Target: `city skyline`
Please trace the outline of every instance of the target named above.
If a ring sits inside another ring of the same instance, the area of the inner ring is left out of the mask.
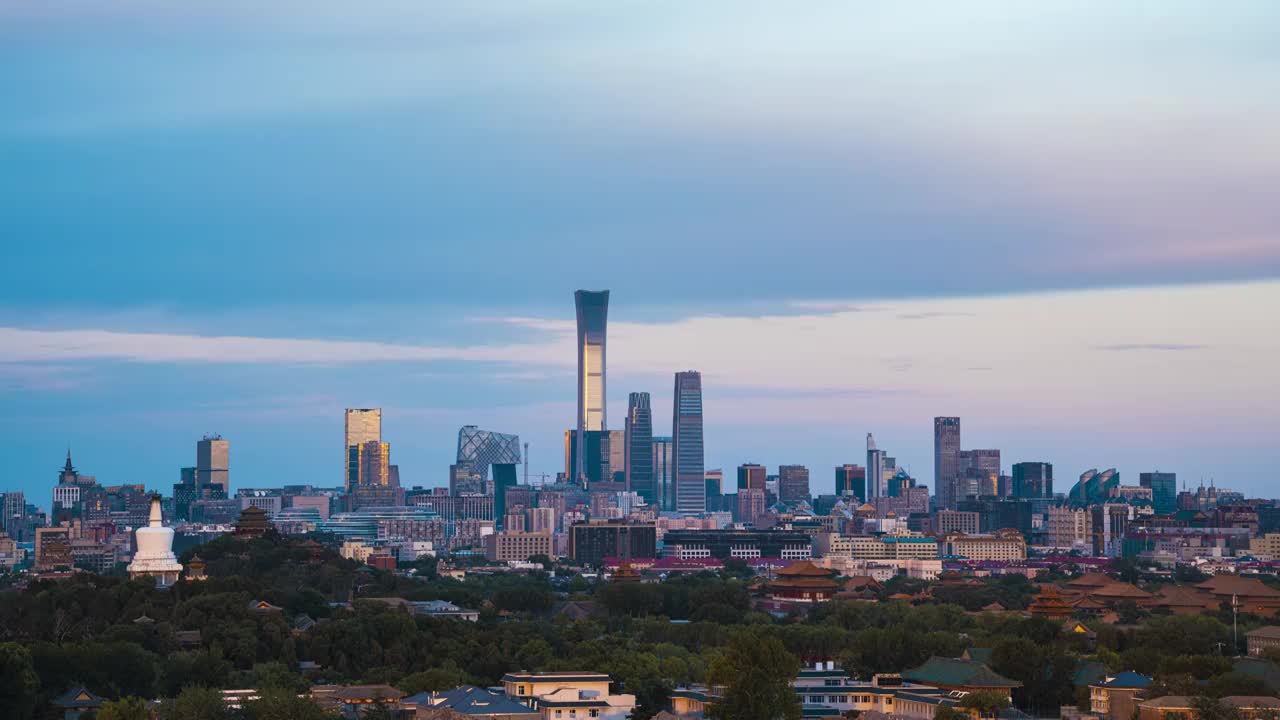
[[[69,445],[101,477],[171,486],[194,438],[218,430],[235,444],[235,484],[265,485],[334,475],[335,412],[376,405],[399,419],[386,436],[409,485],[442,483],[458,425],[504,428],[530,442],[530,471],[554,473],[574,410],[574,316],[565,299],[576,288],[611,289],[608,413],[619,427],[630,391],[651,392],[654,418],[670,417],[670,372],[691,366],[705,373],[707,467],[803,461],[824,487],[835,465],[861,462],[866,431],[933,488],[929,422],[935,416],[964,416],[967,447],[1002,449],[1005,462],[1048,460],[1066,478],[1101,462],[1134,473],[1172,467],[1181,478],[1265,492],[1278,459],[1270,429],[1280,424],[1280,382],[1270,308],[1280,306],[1280,227],[1268,192],[1280,177],[1280,98],[1268,92],[1277,62],[1273,3],[1124,5],[987,3],[868,8],[832,3],[806,10],[707,3],[618,7],[352,7],[285,3],[172,9],[149,2],[76,13],[54,6],[0,6],[0,27],[22,42],[0,43],[0,92],[25,111],[0,117],[1,236],[13,241],[0,272],[0,485],[34,492]]]
[[[433,467],[411,469],[407,474],[408,484],[430,486],[448,486],[448,473]],[[920,471],[921,464],[919,458],[909,453],[899,462],[899,466],[904,467],[916,478],[936,493],[937,489],[934,479],[931,475]],[[1228,477],[1211,475],[1201,478],[1183,471],[1182,481],[1191,486],[1198,484],[1201,479],[1221,485],[1248,490],[1249,485],[1231,481]],[[247,481],[234,483],[232,487],[269,487],[294,481],[309,482],[318,486],[327,485],[322,481],[313,481],[308,478],[291,476],[293,480],[259,482]],[[1158,467],[1172,467],[1171,463],[1161,459],[1157,459],[1140,467],[1129,467],[1129,474],[1148,472]],[[779,456],[779,460],[768,464],[786,464],[795,460],[793,452],[780,445],[776,452],[770,451],[771,455]],[[744,461],[741,457],[728,457],[718,454],[720,462],[706,460],[705,465],[717,464],[734,467]],[[838,440],[835,445],[827,447],[822,453],[827,457],[836,457],[840,465],[845,459]],[[162,489],[168,487],[164,478],[149,479],[131,478],[128,482],[142,482]],[[1025,457],[1007,454],[1002,468],[1007,474],[1014,463],[1028,461]],[[41,479],[36,478],[34,483],[9,489],[21,490],[30,493],[34,490],[38,498]],[[819,474],[815,483],[814,495],[826,491],[825,472]],[[651,412],[660,412],[662,405],[670,403],[670,398],[664,398],[660,395],[652,401],[657,409]],[[1003,443],[1000,438],[987,433],[984,444],[1004,444],[1008,453],[1008,443]],[[825,469],[826,463],[819,465],[811,461],[802,463],[811,469],[821,467]],[[908,428],[899,430],[900,436],[909,437],[913,433]],[[405,415],[412,422],[416,415],[411,408]],[[544,466],[534,472],[547,472],[551,466]],[[664,428],[655,428],[654,435],[658,434]],[[247,477],[256,477],[251,468]],[[738,427],[732,419],[728,427]],[[1151,348],[1152,353],[1162,350]],[[540,432],[529,433],[537,437]],[[823,407],[818,402],[813,407]],[[909,439],[907,445],[913,443]]]

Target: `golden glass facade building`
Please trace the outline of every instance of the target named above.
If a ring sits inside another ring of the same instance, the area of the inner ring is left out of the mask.
[[[348,471],[347,486],[349,490],[361,487],[390,485],[389,456],[389,443],[377,441],[369,441],[348,447]]]
[[[609,291],[596,291],[578,290],[574,294],[577,324],[578,397],[576,430],[578,448],[585,447],[584,432],[607,430],[606,405],[606,344]],[[572,480],[580,479],[584,474],[584,453],[578,452]]]
[[[345,412],[344,435],[344,459],[345,463],[344,482],[348,490],[354,489],[353,478],[359,477],[359,468],[353,469],[351,462],[351,448],[369,442],[381,442],[381,409],[371,408],[348,408]]]

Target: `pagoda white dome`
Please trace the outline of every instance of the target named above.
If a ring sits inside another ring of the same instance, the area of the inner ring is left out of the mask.
[[[136,529],[135,536],[137,550],[132,561],[128,567],[130,577],[152,576],[156,577],[158,585],[165,586],[173,584],[183,567],[177,560],[172,550],[174,538],[174,530],[163,525],[160,499],[158,495],[152,498],[148,526]]]

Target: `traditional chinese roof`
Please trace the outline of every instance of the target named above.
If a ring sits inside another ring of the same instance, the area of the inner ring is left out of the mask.
[[[1234,595],[1258,599],[1280,599],[1280,591],[1275,590],[1255,578],[1243,578],[1235,575],[1225,574],[1218,574],[1194,587],[1205,590],[1215,595],[1224,596]]]
[[[536,715],[536,711],[513,700],[508,699],[505,695],[469,685],[464,685],[451,690],[434,692],[425,692],[402,699],[400,705],[432,709],[447,708],[464,716],[488,717],[513,715],[522,717]]]
[[[856,592],[866,590],[878,590],[882,589],[882,585],[871,576],[859,575],[848,577],[844,582],[843,589],[848,592]]]
[[[777,588],[781,587],[786,588],[805,588],[834,589],[838,587],[837,583],[833,580],[829,578],[803,577],[796,578],[781,578],[771,583],[770,586]]]
[[[1028,612],[1033,616],[1053,618],[1068,618],[1074,613],[1074,609],[1062,596],[1056,587],[1052,585],[1045,585],[1040,588],[1040,592],[1034,597],[1028,608]]]
[[[1089,628],[1082,622],[1074,620],[1068,620],[1063,625],[1063,630],[1066,634],[1071,635],[1083,636],[1089,638],[1096,638],[1096,633]]]
[[[1124,671],[1114,676],[1108,676],[1102,683],[1094,683],[1101,687],[1119,689],[1139,689],[1147,687],[1152,683],[1152,678],[1133,671]]]
[[[988,647],[969,647],[963,653],[960,659],[987,664],[991,662],[993,653],[993,649]]]
[[[264,510],[251,504],[243,509],[235,526],[235,533],[239,535],[260,535],[265,533],[271,528],[271,524]]]
[[[1113,582],[1107,585],[1093,589],[1089,594],[1096,599],[1111,600],[1120,600],[1124,599],[1141,600],[1151,599],[1153,595],[1129,583],[1119,582]]]
[[[1079,589],[1101,587],[1114,582],[1112,578],[1102,573],[1086,573],[1068,582],[1066,586]]]
[[[51,701],[53,705],[66,709],[81,709],[96,708],[102,705],[103,699],[82,686],[77,686]]]
[[[1211,599],[1204,594],[1183,586],[1168,585],[1163,587],[1156,593],[1153,604],[1158,607],[1172,608],[1177,607],[1202,608],[1212,604]]]
[[[776,571],[778,576],[797,577],[809,577],[830,578],[832,574],[830,570],[818,567],[811,562],[806,560],[800,560],[792,563]]]
[[[1280,626],[1266,626],[1249,631],[1245,635],[1249,638],[1268,639],[1280,639]]]
[[[1083,596],[1071,603],[1072,607],[1078,610],[1099,610],[1107,608],[1105,604],[1089,596]]]
[[[903,679],[911,682],[942,687],[989,688],[1009,688],[1020,687],[1021,683],[997,674],[984,664],[977,662],[933,656],[921,666],[902,673]]]

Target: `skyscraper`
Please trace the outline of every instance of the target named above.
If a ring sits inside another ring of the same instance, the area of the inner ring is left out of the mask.
[[[1141,487],[1150,488],[1152,492],[1154,511],[1159,514],[1172,514],[1176,509],[1176,499],[1177,493],[1176,474],[1156,471],[1140,473],[1139,482]]]
[[[348,490],[366,486],[390,486],[389,455],[389,443],[372,440],[351,446],[348,450],[348,466],[350,474],[347,481]]]
[[[738,467],[737,474],[738,490],[754,488],[761,490],[765,490],[765,484],[767,477],[767,469],[762,465],[751,463],[746,463]]]
[[[696,371],[676,372],[673,399],[673,445],[676,511],[687,513],[700,513],[706,510],[704,463],[702,386],[700,373]]]
[[[578,448],[585,447],[584,432],[607,430],[606,409],[606,344],[609,291],[594,291],[578,290],[574,294],[577,324],[577,360],[578,366],[577,383],[578,391],[577,420]],[[584,454],[579,453],[572,481],[579,480],[584,473]]]
[[[668,511],[674,509],[675,505],[674,484],[674,476],[673,439],[668,436],[655,436],[652,440],[653,486],[657,505],[660,510]]]
[[[803,465],[780,465],[778,470],[779,482],[779,499],[785,503],[793,503],[803,500],[807,502],[810,498],[809,470]]]
[[[960,480],[959,454],[961,446],[959,417],[934,417],[934,475],[935,491],[939,507],[946,509],[955,509],[958,498],[957,485]]]
[[[604,431],[608,438],[608,453],[607,457],[608,469],[604,479],[610,482],[625,483],[626,471],[625,432],[620,430]]]
[[[978,449],[976,450],[961,450],[959,454],[959,463],[954,498],[956,502],[970,495],[981,496],[998,496],[998,480],[1001,468],[1001,457],[999,449]]]
[[[1012,486],[1013,496],[1017,498],[1053,498],[1053,467],[1051,463],[1043,462],[1020,462],[1012,465]]]
[[[722,507],[724,472],[720,469],[705,470],[704,477],[705,492],[707,512],[717,512],[725,509]]]
[[[868,432],[867,436],[866,491],[866,501],[871,502],[885,495],[884,475],[886,452],[877,448],[872,434]]]
[[[846,464],[835,468],[835,487],[837,496],[855,496],[861,501],[866,501],[866,468],[855,464]]]
[[[358,469],[353,473],[350,461],[351,457],[350,448],[371,441],[381,441],[381,409],[356,409],[348,408],[345,412],[344,441],[344,482],[349,492],[354,487],[351,483],[353,477],[358,477]]]
[[[625,440],[625,454],[626,488],[637,493],[650,505],[657,505],[659,501],[655,491],[652,422],[649,392],[633,392],[629,394],[628,411],[624,426]]]
[[[519,436],[483,430],[473,425],[467,425],[460,428],[458,435],[456,462],[470,464],[473,470],[484,477],[489,477],[489,468],[494,465],[518,465],[521,461],[521,448]]]
[[[209,435],[197,442],[196,488],[202,488],[214,486],[221,488],[224,493],[224,497],[230,497],[229,488],[229,442],[218,435]]]

